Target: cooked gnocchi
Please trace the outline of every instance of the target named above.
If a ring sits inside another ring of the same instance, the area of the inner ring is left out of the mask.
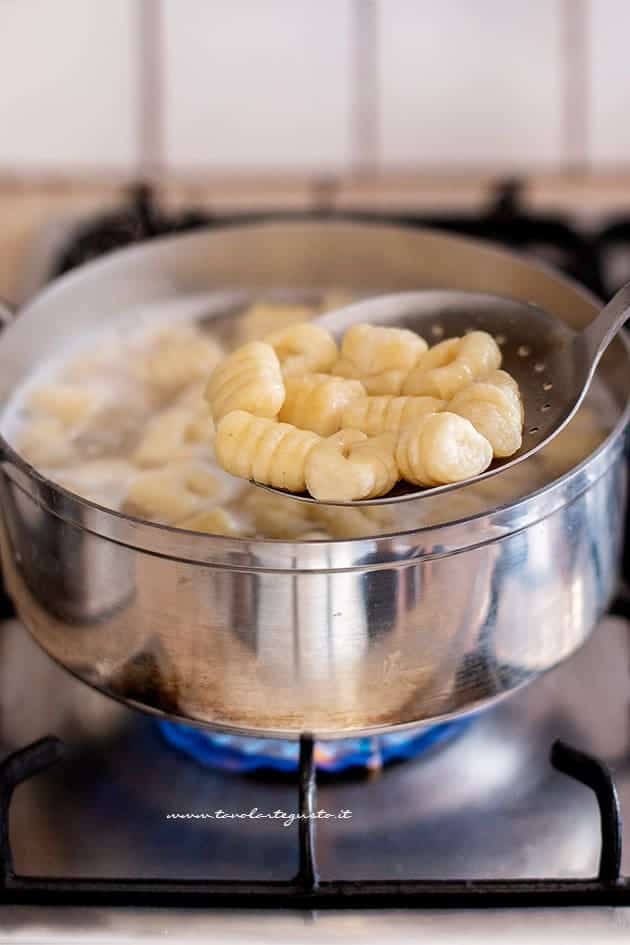
[[[322,501],[351,501],[382,496],[389,492],[400,478],[395,458],[396,439],[393,434],[385,433],[378,437],[369,438],[358,430],[342,430],[316,444],[308,453],[305,464],[306,487],[312,496]]]
[[[399,433],[403,429],[417,425],[428,414],[442,410],[446,405],[446,401],[431,397],[420,397],[387,395],[383,396],[373,396],[354,399],[344,408],[342,415],[342,426],[359,430],[371,436],[375,436],[385,432]]]
[[[402,392],[407,395],[422,396],[431,396],[449,400],[465,385],[471,381],[480,378],[499,367],[501,363],[501,352],[496,342],[487,332],[473,331],[463,337],[444,340],[429,350],[418,360],[414,370],[409,373],[402,386]]]
[[[340,359],[332,366],[332,373],[343,377],[361,380],[369,394],[399,394],[406,377],[422,355],[427,351],[427,343],[419,336],[410,330],[362,324],[357,324],[347,330],[342,343]]]
[[[233,475],[292,492],[302,492],[305,488],[305,463],[310,450],[322,439],[313,432],[299,429],[292,425],[271,420],[240,410],[234,410],[223,417],[217,427],[215,446],[217,458],[224,469]]]
[[[522,441],[522,406],[520,400],[511,388],[503,386],[489,377],[482,381],[474,381],[462,388],[449,403],[448,410],[470,421],[476,430],[488,440],[496,457],[507,457],[512,455],[520,448]]]
[[[324,436],[329,436],[341,429],[344,411],[347,406],[365,397],[365,389],[360,381],[352,380],[317,373],[300,376],[290,376],[285,379],[286,398],[279,415],[280,421],[292,424],[303,429],[307,429]]]
[[[516,381],[501,369],[500,353],[489,336],[473,333],[426,348],[422,339],[404,361],[399,360],[401,337],[361,330],[351,344],[311,346],[298,325],[326,305],[322,300],[317,307],[265,303],[249,307],[240,327],[225,336],[226,345],[243,340],[270,348],[277,401],[252,394],[256,371],[247,376],[247,401],[240,376],[231,390],[223,389],[227,411],[217,425],[234,434],[242,452],[219,437],[239,479],[224,469],[208,399],[209,373],[216,378],[229,361],[239,363],[243,352],[226,355],[201,322],[139,333],[118,346],[103,342],[66,359],[57,373],[24,388],[12,443],[38,468],[76,494],[143,518],[198,532],[290,540],[364,537],[449,521],[456,514],[475,514],[524,495],[575,465],[605,436],[600,414],[587,406],[552,445],[523,465],[492,480],[468,486],[457,494],[399,506],[340,508],[332,505],[298,503],[253,487],[243,480],[263,476],[288,491],[308,488],[307,468],[312,475],[312,488],[336,502],[349,495],[389,492],[391,479],[407,478],[427,486],[473,474],[494,456],[510,455],[522,436],[523,409]],[[179,372],[180,356],[200,339],[208,339],[216,358],[211,366],[209,349]],[[247,402],[249,418],[244,425],[235,404]],[[261,403],[270,416],[257,416]]]
[[[402,477],[408,482],[422,486],[432,486],[460,481],[478,475],[487,469],[492,459],[492,448],[486,437],[479,433],[470,421],[448,411],[427,416],[417,430],[406,430],[401,433],[396,448],[396,459]]]
[[[279,360],[273,346],[267,343],[255,341],[247,344],[238,349],[225,359],[212,373],[209,380],[206,394],[215,423],[232,411],[246,411],[261,417],[276,418],[285,400],[285,387]]]
[[[218,460],[229,473],[297,493],[306,489],[318,501],[352,501],[385,496],[400,479],[426,487],[457,482],[485,472],[494,457],[511,456],[521,445],[523,414],[517,383],[501,369],[501,352],[495,340],[485,332],[474,330],[462,337],[447,339],[429,349],[425,341],[409,330],[362,324],[351,326],[343,337],[340,357],[334,360],[335,342],[315,324],[297,324],[267,338],[266,344],[274,350],[283,374],[284,401],[275,413],[259,408],[266,403],[262,393],[249,410],[238,409],[238,397],[251,376],[258,384],[258,375],[248,365],[251,344],[237,350],[215,372],[207,390],[214,416],[220,419],[216,442]],[[303,439],[305,432],[317,434],[319,440]],[[293,480],[286,471],[293,461]]]
[[[266,336],[265,340],[275,351],[285,376],[316,372],[324,372],[330,369],[338,357],[337,345],[330,333],[320,326],[307,323],[300,323]]]
[[[122,507],[123,512],[139,517],[159,520],[167,524],[175,524],[199,514],[212,498],[220,492],[220,481],[203,463],[176,463],[161,468],[148,470],[138,475],[130,486]]]
[[[196,380],[207,379],[214,368],[224,357],[224,351],[216,341],[200,334],[195,325],[185,323],[167,327],[160,332],[145,356],[139,359],[136,372],[139,377],[161,397],[172,396]]]

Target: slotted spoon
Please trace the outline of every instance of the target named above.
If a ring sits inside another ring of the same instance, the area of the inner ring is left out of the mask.
[[[556,436],[575,414],[587,391],[601,356],[630,315],[630,286],[628,282],[584,330],[576,332],[558,318],[531,304],[497,296],[459,291],[425,290],[374,297],[325,314],[315,321],[339,338],[352,324],[365,323],[411,329],[423,337],[431,345],[450,337],[462,335],[471,330],[483,330],[493,335],[501,348],[503,359],[501,367],[510,373],[519,383],[525,414],[522,446],[512,457],[494,460],[490,467],[480,475],[453,483],[424,488],[401,482],[386,497],[352,502],[328,502],[324,504],[345,506],[380,504],[430,497],[486,479],[512,467],[539,451]],[[293,495],[301,501],[318,502],[310,494]],[[287,495],[285,491],[264,485],[267,490]]]

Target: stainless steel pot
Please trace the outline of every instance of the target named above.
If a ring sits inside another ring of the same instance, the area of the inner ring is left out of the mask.
[[[1,550],[5,580],[22,619],[36,639],[55,659],[92,685],[141,708],[229,730],[287,737],[308,729],[322,736],[379,731],[468,711],[503,696],[563,660],[583,642],[605,608],[614,587],[622,535],[626,482],[624,443],[630,387],[629,354],[623,339],[615,340],[597,372],[615,415],[615,427],[600,448],[567,474],[522,499],[455,522],[445,495],[439,525],[417,528],[407,502],[404,522],[392,533],[354,540],[295,542],[210,537],[137,521],[80,499],[43,478],[2,441]],[[0,401],[5,402],[19,381],[39,363],[125,308],[213,290],[349,289],[363,293],[431,287],[485,291],[534,302],[578,328],[593,318],[598,302],[572,282],[532,262],[483,244],[426,231],[335,222],[261,224],[169,238],[116,253],[58,281],[34,300],[4,330],[0,342]]]

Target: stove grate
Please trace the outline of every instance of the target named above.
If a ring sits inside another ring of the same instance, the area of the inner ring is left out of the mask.
[[[601,847],[598,876],[583,880],[445,880],[377,881],[319,880],[316,851],[316,820],[310,816],[316,811],[317,787],[313,737],[304,734],[300,741],[299,777],[298,872],[289,881],[213,880],[209,881],[40,877],[15,874],[9,835],[9,816],[12,794],[18,785],[63,759],[64,745],[56,738],[48,736],[7,757],[0,767],[0,905],[40,905],[192,907],[287,908],[312,910],[329,907],[336,908],[487,908],[527,906],[630,905],[630,879],[621,875],[622,834],[619,801],[611,772],[603,762],[558,740],[552,746],[550,760],[555,769],[591,788],[597,800],[601,824]]]

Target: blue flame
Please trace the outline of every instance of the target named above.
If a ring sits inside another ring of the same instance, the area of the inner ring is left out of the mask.
[[[209,732],[185,724],[159,720],[158,725],[161,733],[168,744],[182,751],[205,767],[240,773],[266,770],[296,772],[299,762],[299,742],[272,738],[257,738]],[[318,741],[315,747],[315,761],[318,769],[325,772],[338,772],[353,768],[376,770],[393,761],[416,757],[442,745],[461,732],[470,724],[471,718],[467,717],[412,731],[395,732],[378,736],[348,738],[332,741]]]

